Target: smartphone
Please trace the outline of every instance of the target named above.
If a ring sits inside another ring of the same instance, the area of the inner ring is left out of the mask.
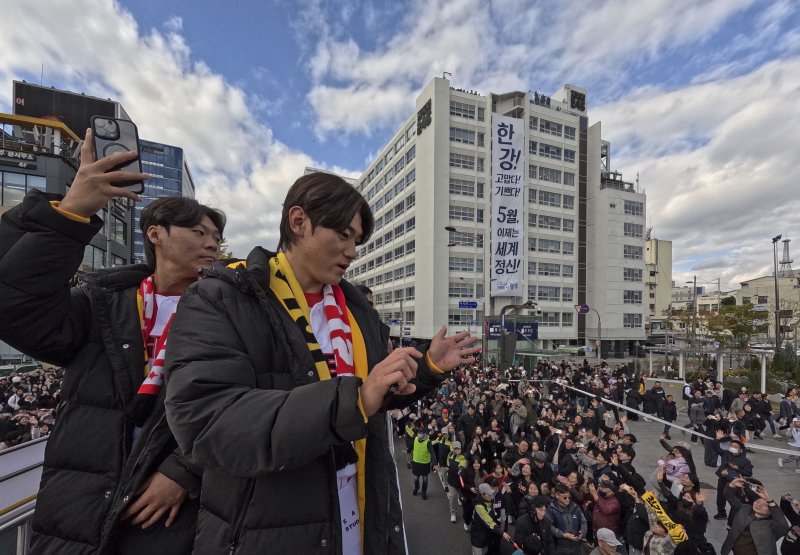
[[[91,127],[93,134],[95,157],[99,159],[121,152],[134,151],[139,152],[139,144],[138,131],[135,124],[131,121],[101,116],[91,116]],[[113,168],[108,171],[121,171],[141,173],[141,163],[139,157],[129,162]],[[144,192],[144,183],[140,180],[130,182],[115,182],[114,185],[128,190],[138,194]]]

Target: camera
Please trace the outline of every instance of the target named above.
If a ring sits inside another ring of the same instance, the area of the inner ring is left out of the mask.
[[[95,121],[95,132],[97,137],[110,140],[115,140],[119,138],[119,128],[116,122],[111,119],[97,117]]]

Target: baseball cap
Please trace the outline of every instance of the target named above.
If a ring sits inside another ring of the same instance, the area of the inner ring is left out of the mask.
[[[486,483],[481,483],[478,488],[479,493],[492,496],[496,494],[496,490]]]
[[[453,450],[458,449],[459,451],[462,447],[460,442],[458,441],[454,441],[452,444],[452,448]]]
[[[442,414],[447,414],[449,413],[448,409],[442,409]]]
[[[597,540],[601,540],[611,545],[616,546],[623,545],[617,538],[613,531],[607,528],[600,528],[596,533]]]

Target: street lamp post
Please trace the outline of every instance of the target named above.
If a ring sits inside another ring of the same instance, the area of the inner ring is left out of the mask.
[[[696,327],[697,305],[697,277],[696,274],[691,282],[687,281],[686,283],[693,283],[692,296],[692,336],[692,344],[696,343]]]
[[[597,331],[598,329],[597,337],[598,335],[597,344],[598,342],[597,349],[597,356],[598,360],[602,358],[602,329],[601,318],[599,312],[595,308],[591,307],[589,308],[596,313],[598,321],[598,326]]]
[[[777,250],[777,242],[782,238],[782,234],[772,238],[774,257],[774,276],[775,298],[775,330],[776,346],[775,355],[777,356],[781,347],[780,313],[780,311],[778,277]]]
[[[487,311],[491,314],[490,306],[491,296],[487,304],[487,293],[489,290],[489,286],[486,282],[485,278],[488,265],[488,260],[484,260],[483,270],[484,280],[483,302],[484,310],[484,319],[488,316]],[[444,229],[449,232],[464,236],[471,239],[473,247],[480,248],[478,234],[461,231],[453,226],[445,226]],[[477,314],[478,310],[476,307],[475,314],[476,325],[481,325],[482,335],[482,359],[487,356],[488,346],[488,335],[485,330],[484,322],[477,322]],[[474,263],[474,290],[475,300],[478,301],[477,288],[478,272],[476,263]],[[446,246],[451,247],[458,245],[453,241]],[[483,246],[485,254],[485,248],[486,242]],[[475,257],[473,254],[473,259],[475,262]],[[463,277],[459,279],[465,281]]]

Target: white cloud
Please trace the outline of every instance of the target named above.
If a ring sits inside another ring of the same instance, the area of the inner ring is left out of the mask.
[[[119,100],[138,125],[142,137],[184,148],[195,178],[199,200],[212,203],[230,215],[227,233],[234,252],[242,256],[257,242],[275,248],[281,200],[291,184],[313,160],[305,154],[291,150],[274,139],[271,131],[254,117],[245,91],[231,85],[201,62],[192,59],[190,48],[179,33],[183,23],[179,17],[171,17],[164,26],[166,31],[140,29],[131,15],[112,1],[76,0],[72,2],[2,2],[3,19],[16,24],[6,26],[0,37],[0,82],[8,83],[30,69],[45,66],[45,85],[52,83],[67,89]]]
[[[723,289],[735,287],[741,280],[769,273],[772,265],[771,237],[781,233],[789,237],[800,237],[800,199],[797,195],[800,172],[791,153],[800,152],[800,139],[796,131],[800,123],[800,110],[795,101],[800,90],[800,58],[772,62],[746,75],[712,83],[694,85],[675,91],[663,91],[652,88],[637,91],[616,103],[593,110],[592,117],[603,120],[606,137],[612,141],[612,162],[615,168],[625,171],[628,177],[638,171],[648,195],[648,220],[654,227],[658,238],[672,240],[676,282],[692,278],[694,268],[701,268],[705,278],[722,277]],[[711,256],[720,263],[712,268],[705,260]],[[623,147],[617,154],[613,152],[615,144]],[[684,147],[698,142],[702,146]],[[633,143],[637,148],[624,148]]]

